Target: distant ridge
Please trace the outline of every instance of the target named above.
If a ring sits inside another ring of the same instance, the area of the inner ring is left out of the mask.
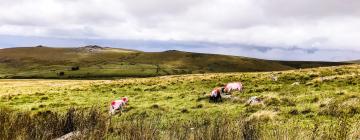
[[[321,62],[299,61],[283,61],[265,60],[245,57],[211,54],[185,52],[177,50],[170,50],[162,52],[145,52],[134,50],[116,48],[104,47],[96,45],[91,45],[75,48],[55,48],[39,45],[34,47],[5,48],[0,50],[0,78],[91,78],[102,78],[125,77],[143,77],[164,75],[179,74],[207,73],[228,72],[244,72],[267,71],[275,71],[328,66],[333,66],[349,64],[345,62]]]
[[[348,63],[353,63],[360,64],[360,60],[355,60],[351,61],[348,61]]]

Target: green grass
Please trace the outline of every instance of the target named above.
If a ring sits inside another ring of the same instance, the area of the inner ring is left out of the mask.
[[[110,101],[125,96],[129,97],[130,101],[125,114],[114,117],[113,122],[124,123],[125,120],[131,120],[140,116],[149,119],[149,123],[155,123],[159,130],[165,131],[178,131],[185,134],[182,127],[191,127],[202,128],[204,121],[224,117],[230,120],[219,120],[231,127],[235,127],[232,120],[242,120],[255,119],[257,123],[263,123],[260,129],[268,131],[260,131],[262,136],[271,137],[268,139],[277,139],[282,136],[293,136],[302,139],[311,139],[310,134],[322,136],[317,138],[339,138],[345,131],[347,137],[356,138],[359,132],[357,123],[360,115],[360,65],[350,65],[344,66],[273,72],[233,73],[223,73],[178,75],[147,78],[133,78],[114,80],[0,80],[0,106],[21,111],[29,111],[33,114],[49,111],[58,112],[66,112],[70,107],[83,108],[97,107],[101,112],[107,113]],[[221,103],[209,103],[207,96],[213,88],[232,81],[241,81],[244,86],[244,92],[234,92],[232,99],[226,99]],[[263,100],[263,104],[257,105],[246,105],[246,101],[252,96],[257,96]],[[278,77],[277,81],[270,80],[272,73]],[[179,123],[179,127],[171,129],[172,124]],[[331,134],[331,132],[340,130],[341,134]],[[156,123],[154,121],[161,116],[161,121]],[[117,137],[117,134],[110,133],[111,137]],[[348,124],[342,124],[342,117]],[[244,126],[246,131],[251,129]],[[298,82],[299,84],[292,84]]]
[[[111,100],[126,96],[130,98],[130,109],[129,114],[149,110],[157,112],[163,112],[170,117],[176,117],[180,115],[185,117],[189,117],[198,113],[209,113],[228,112],[234,115],[241,113],[250,115],[257,111],[264,110],[272,111],[277,113],[279,117],[286,117],[291,116],[305,119],[312,114],[316,115],[311,117],[316,117],[320,113],[331,114],[327,107],[332,103],[339,104],[339,102],[345,102],[340,106],[353,107],[357,113],[359,104],[356,101],[360,98],[359,91],[358,65],[349,66],[337,67],[278,72],[277,71],[278,81],[272,81],[270,77],[271,72],[255,73],[234,73],[183,75],[169,76],[150,78],[136,78],[117,80],[1,80],[0,97],[1,95],[0,105],[23,110],[44,111],[50,109],[63,111],[72,106],[82,106],[86,107],[97,106],[101,106],[105,110],[108,106]],[[232,81],[241,81],[244,85],[244,91],[240,93],[236,91],[232,99],[227,99],[222,103],[209,103],[206,97],[213,88]],[[258,96],[264,100],[264,106],[259,107],[247,106],[245,104],[246,100],[252,96]],[[298,115],[292,115],[287,112],[296,109],[300,112]],[[182,113],[181,109],[187,109],[189,113]],[[152,109],[153,105],[157,105],[160,109]],[[324,77],[325,81],[320,81],[320,77]],[[297,81],[300,85],[291,85]],[[311,111],[302,113],[301,112],[307,109]],[[331,115],[324,115],[331,118]],[[349,101],[349,105],[344,104]]]
[[[70,79],[79,78],[83,79],[100,78],[105,79],[117,77],[145,77],[167,75],[209,73],[232,72],[248,72],[269,71],[292,70],[292,69],[342,65],[350,63],[329,62],[274,61],[243,57],[220,55],[195,53],[176,51],[154,52],[143,52],[139,51],[110,48],[94,48],[90,47],[70,48],[29,47],[25,48],[9,48],[0,50],[0,78],[27,79],[25,78]],[[70,70],[77,65],[81,70]],[[57,75],[61,72],[65,72],[63,76]]]

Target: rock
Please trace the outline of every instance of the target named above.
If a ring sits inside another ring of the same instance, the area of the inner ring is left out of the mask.
[[[102,47],[97,45],[89,45],[87,46],[86,46],[78,48],[78,50],[82,51],[91,52],[89,53],[94,52],[100,51],[106,49]]]
[[[273,76],[272,79],[272,81],[277,81],[279,79],[275,76]]]
[[[295,82],[291,84],[291,86],[300,85],[300,83],[299,82]]]
[[[256,96],[254,96],[250,97],[250,98],[247,102],[248,105],[253,105],[257,104],[262,103],[261,99]]]
[[[75,131],[68,133],[58,138],[54,139],[55,140],[69,140],[74,139],[80,135],[81,134],[80,131]]]

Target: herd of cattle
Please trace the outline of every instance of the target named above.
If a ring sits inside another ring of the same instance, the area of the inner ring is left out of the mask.
[[[231,82],[233,83],[229,83],[221,87],[217,87],[212,90],[209,96],[211,102],[217,102],[222,101],[222,95],[231,95],[231,92],[236,91],[242,91],[243,87],[243,85],[239,82]],[[115,114],[119,112],[122,112],[124,108],[129,100],[127,97],[123,97],[119,100],[115,100],[111,102],[110,108],[110,112],[111,114]]]

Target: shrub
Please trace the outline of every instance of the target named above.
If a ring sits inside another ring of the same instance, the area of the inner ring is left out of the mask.
[[[311,101],[311,103],[315,103],[319,101],[319,98],[318,97],[314,97]]]
[[[196,109],[204,108],[202,107],[205,105],[201,104],[198,104],[195,106],[191,108]]]
[[[80,69],[79,66],[75,66],[71,67],[72,72],[73,71],[76,71]]]
[[[46,97],[41,97],[40,100],[48,100],[50,98]]]
[[[302,114],[307,114],[312,112],[313,111],[309,108],[307,108],[301,111]]]
[[[246,107],[245,112],[249,113],[253,113],[258,111],[259,110],[263,108],[263,105],[261,104],[256,104],[254,105],[250,105]]]
[[[285,97],[280,99],[281,100],[281,104],[287,106],[296,106],[296,103],[292,100],[288,98]]]
[[[165,98],[166,100],[173,99],[173,97],[171,96],[166,96]]]
[[[185,108],[182,108],[180,112],[183,113],[189,113],[189,110]]]
[[[294,115],[298,115],[299,113],[299,111],[298,110],[294,108],[293,110],[292,108],[289,112],[289,114]]]
[[[150,107],[154,109],[159,109],[161,107],[157,104],[154,104]]]
[[[142,89],[138,87],[134,88],[134,91],[142,91]],[[115,93],[116,93],[116,92],[115,91]]]

